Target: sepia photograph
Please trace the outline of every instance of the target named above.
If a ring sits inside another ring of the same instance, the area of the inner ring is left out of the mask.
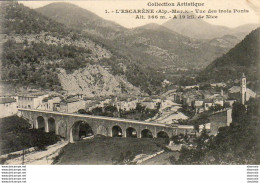
[[[260,6],[260,0],[199,0],[160,1],[135,0],[37,1],[0,1],[0,165],[158,165],[260,165],[260,160]]]

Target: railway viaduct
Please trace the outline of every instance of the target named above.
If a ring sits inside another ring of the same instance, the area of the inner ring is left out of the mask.
[[[38,129],[44,129],[45,132],[54,132],[62,137],[70,141],[71,143],[78,140],[83,136],[96,135],[100,134],[105,136],[114,137],[125,137],[146,138],[167,137],[171,137],[174,135],[192,133],[194,129],[193,130],[193,126],[181,125],[175,126],[171,126],[159,123],[145,122],[134,120],[123,119],[119,118],[115,118],[100,116],[95,116],[82,114],[68,113],[55,112],[38,110],[24,109],[18,108],[18,114],[29,121],[33,128]]]

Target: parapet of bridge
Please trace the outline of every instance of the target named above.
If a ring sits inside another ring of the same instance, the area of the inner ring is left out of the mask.
[[[80,130],[80,124],[87,124],[90,128],[94,135],[99,135],[98,134],[111,137],[117,136],[119,133],[123,137],[132,137],[133,133],[137,138],[142,138],[147,137],[147,133],[151,137],[155,138],[158,137],[171,137],[175,135],[182,134],[193,134],[195,128],[191,125],[178,125],[172,126],[164,124],[147,122],[117,118],[106,117],[102,116],[96,116],[81,114],[76,114],[56,112],[38,110],[24,109],[18,109],[20,115],[29,121],[33,128],[37,129],[41,128],[45,130],[45,132],[54,132],[64,138],[72,142],[79,140],[81,131]]]

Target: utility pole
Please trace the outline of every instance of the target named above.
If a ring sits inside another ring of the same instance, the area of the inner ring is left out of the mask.
[[[24,165],[25,154],[25,150],[23,149],[22,153],[23,151],[22,155],[23,153],[22,160],[22,165]]]

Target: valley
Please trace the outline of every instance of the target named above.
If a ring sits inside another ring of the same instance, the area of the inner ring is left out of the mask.
[[[109,20],[73,3],[57,2],[33,9],[25,6],[23,2],[1,2],[1,15],[0,56],[1,64],[0,103],[1,147],[1,162],[9,164],[15,163],[74,164],[111,164],[115,165],[148,164],[250,164],[260,163],[257,157],[258,146],[256,137],[259,129],[259,99],[260,27],[256,24],[246,24],[233,28],[222,25],[211,24],[199,18],[197,13],[204,13],[199,7],[201,3],[178,3],[177,6],[197,6],[196,13],[175,10],[176,16],[187,16],[187,19],[171,19],[160,24],[150,23],[138,27],[128,28]],[[152,9],[140,9],[122,8],[115,11],[122,13],[151,13]],[[212,19],[218,18],[213,14],[207,13],[205,18]]]

